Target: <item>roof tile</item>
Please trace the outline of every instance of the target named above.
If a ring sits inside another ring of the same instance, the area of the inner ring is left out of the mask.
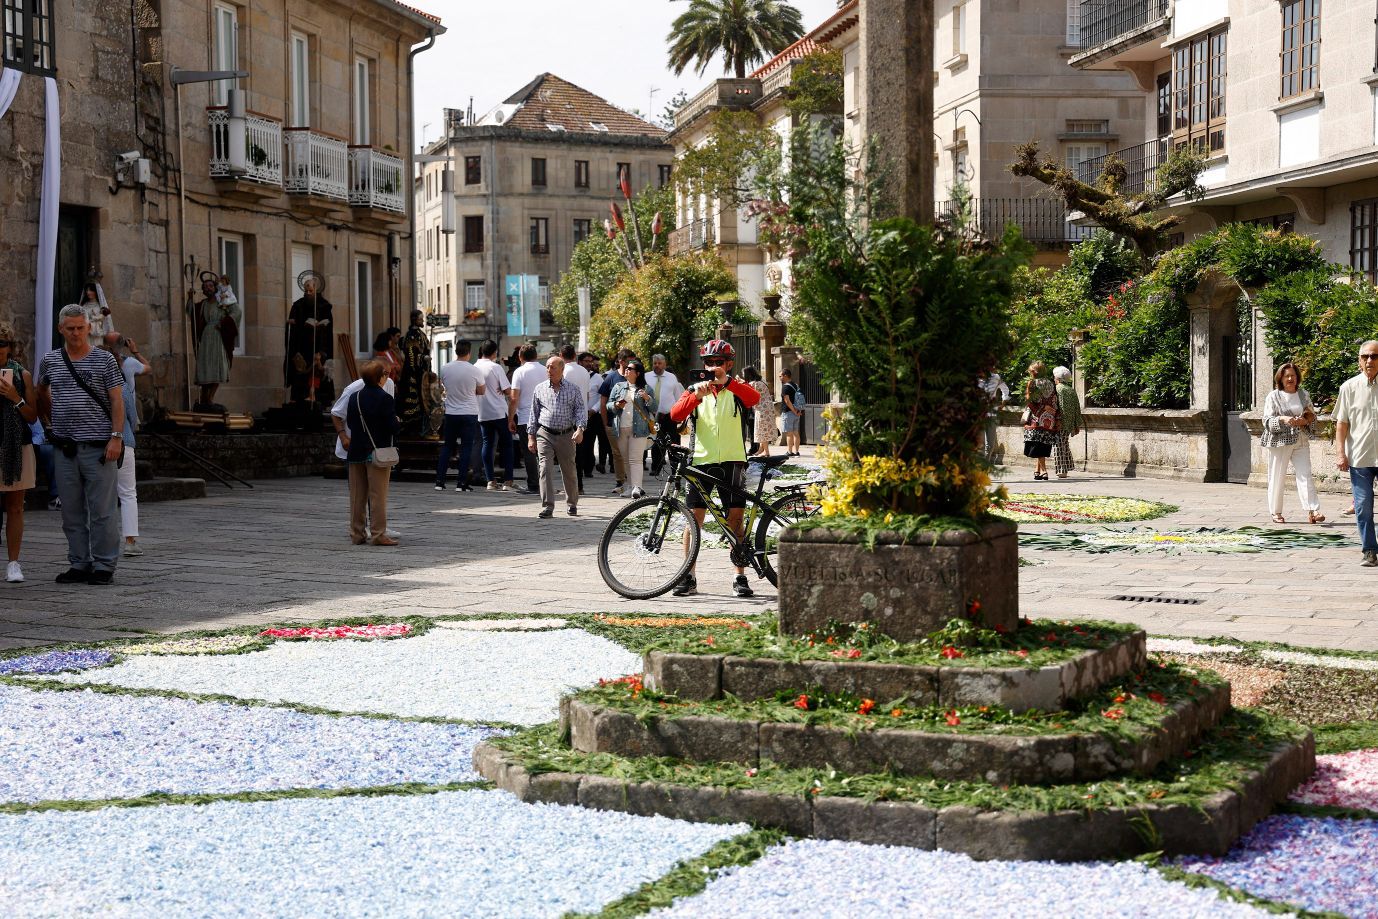
[[[505,122],[511,127],[529,130],[564,130],[576,133],[606,132],[611,134],[665,137],[666,131],[553,74],[546,73],[539,76],[516,94],[505,101],[509,104],[520,104],[520,108]]]

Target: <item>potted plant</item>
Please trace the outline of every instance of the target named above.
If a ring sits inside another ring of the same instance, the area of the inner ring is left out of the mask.
[[[256,167],[263,167],[268,162],[268,154],[266,150],[257,144],[251,144],[249,148],[249,158],[252,164]]]
[[[957,617],[968,616],[991,628],[1017,625],[1017,544],[1014,524],[991,519],[986,512],[1001,496],[992,492],[979,441],[988,402],[975,381],[1001,365],[1013,346],[1007,318],[1016,270],[1027,261],[1028,248],[1014,227],[1001,240],[984,240],[960,229],[922,225],[908,218],[878,217],[872,210],[879,194],[875,188],[849,189],[843,154],[796,154],[791,223],[800,229],[791,246],[796,253],[790,333],[811,355],[824,380],[846,405],[832,417],[824,458],[830,484],[819,516],[785,533],[781,545],[781,630],[800,635],[824,627],[829,619],[873,622],[897,640],[915,640]]]
[[[777,287],[771,286],[762,291],[761,296],[762,306],[765,310],[769,319],[776,320],[776,314],[781,307],[782,295]]]

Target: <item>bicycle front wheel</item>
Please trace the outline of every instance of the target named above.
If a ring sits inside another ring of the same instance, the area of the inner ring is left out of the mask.
[[[692,513],[679,500],[648,497],[629,503],[610,521],[600,541],[598,561],[601,575],[610,588],[628,599],[649,599],[668,592],[690,571],[699,550],[700,529]]]

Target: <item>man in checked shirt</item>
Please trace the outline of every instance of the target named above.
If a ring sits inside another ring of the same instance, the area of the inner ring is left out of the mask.
[[[542,508],[537,517],[547,519],[553,516],[556,490],[555,467],[557,459],[562,475],[569,516],[576,516],[579,491],[576,463],[576,447],[582,440],[587,422],[587,399],[582,387],[566,384],[564,380],[564,360],[556,354],[546,362],[548,380],[534,388],[529,426],[529,449],[538,455]]]

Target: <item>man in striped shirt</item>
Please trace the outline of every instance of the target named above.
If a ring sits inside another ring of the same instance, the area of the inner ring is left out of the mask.
[[[534,389],[528,432],[528,446],[539,458],[542,509],[537,516],[543,520],[553,516],[555,500],[555,466],[558,461],[562,475],[569,516],[577,516],[578,480],[576,465],[576,447],[582,440],[587,421],[587,398],[582,386],[574,386],[564,381],[564,360],[557,355],[551,357],[546,364],[548,379]]]

